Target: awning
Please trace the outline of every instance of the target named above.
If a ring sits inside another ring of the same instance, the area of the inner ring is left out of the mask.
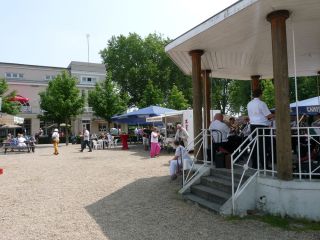
[[[288,59],[289,69],[289,75],[294,77],[293,46],[293,31],[294,29],[297,70],[297,76],[315,76],[320,69],[320,4],[320,0],[241,0],[177,38],[166,46],[165,50],[169,56],[175,63],[185,74],[190,75],[192,71],[191,57],[189,55],[189,51],[199,49],[205,51],[201,58],[201,68],[212,70],[211,77],[245,80],[250,80],[252,75],[262,75],[262,78],[273,78],[273,73],[271,31],[271,24],[265,19],[268,13],[278,10],[289,10],[291,14],[287,22]]]
[[[23,105],[27,104],[29,102],[29,98],[21,96],[22,95],[16,95],[15,97],[8,99],[11,101],[19,102]]]
[[[10,125],[23,124],[24,122],[24,118],[19,117],[8,114],[2,114],[2,116],[0,118],[0,125]]]
[[[147,124],[146,119],[146,118],[155,116],[159,116],[167,112],[173,112],[177,110],[175,110],[161,107],[157,106],[148,106],[150,107],[143,108],[135,111],[120,115],[115,115],[110,119],[114,122],[120,123],[135,124]]]

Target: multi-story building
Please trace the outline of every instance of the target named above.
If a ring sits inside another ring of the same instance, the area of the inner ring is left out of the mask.
[[[7,82],[9,86],[9,91],[15,90],[17,94],[29,99],[29,105],[21,105],[21,112],[17,115],[24,118],[24,127],[26,130],[27,134],[34,134],[38,131],[40,127],[44,129],[45,133],[51,130],[50,128],[54,127],[54,123],[43,122],[37,117],[41,113],[39,92],[44,91],[48,85],[48,82],[63,71],[67,71],[72,75],[78,78],[79,81],[77,85],[83,95],[87,96],[90,89],[93,89],[96,83],[105,79],[106,75],[105,65],[101,64],[84,62],[78,62],[72,61],[67,68],[21,64],[13,63],[6,63],[0,62],[0,78],[4,78]],[[73,123],[71,131],[76,134],[85,126],[93,132],[98,132],[107,128],[107,122],[94,116],[92,109],[86,102],[83,114],[77,117]]]

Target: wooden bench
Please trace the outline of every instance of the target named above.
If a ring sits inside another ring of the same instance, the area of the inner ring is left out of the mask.
[[[8,148],[10,151],[8,152],[14,152],[16,150],[20,151],[24,151],[26,150],[29,154],[32,150],[32,152],[35,152],[35,146],[34,142],[27,141],[26,144],[26,146],[20,146],[11,142],[3,142],[3,147],[5,155],[8,151]]]

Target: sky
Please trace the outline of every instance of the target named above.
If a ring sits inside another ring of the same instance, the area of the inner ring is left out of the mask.
[[[67,67],[71,61],[88,61],[88,44],[89,46],[89,62],[102,63],[99,51],[107,47],[107,42],[112,36],[127,35],[134,32],[145,38],[150,33],[160,33],[166,38],[174,39],[222,10],[236,2],[236,0],[121,0],[0,0],[1,14],[0,28],[2,32],[0,40],[0,62],[16,63],[60,67]]]

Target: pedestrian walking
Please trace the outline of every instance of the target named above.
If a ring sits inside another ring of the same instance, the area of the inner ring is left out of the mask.
[[[58,129],[54,129],[54,131],[52,135],[52,141],[54,149],[54,153],[52,154],[57,155],[59,154],[58,150],[59,138],[59,134]]]
[[[83,135],[83,144],[81,146],[81,150],[79,151],[83,152],[84,148],[86,148],[87,145],[89,148],[89,152],[92,152],[92,149],[90,143],[90,133],[85,127]]]

